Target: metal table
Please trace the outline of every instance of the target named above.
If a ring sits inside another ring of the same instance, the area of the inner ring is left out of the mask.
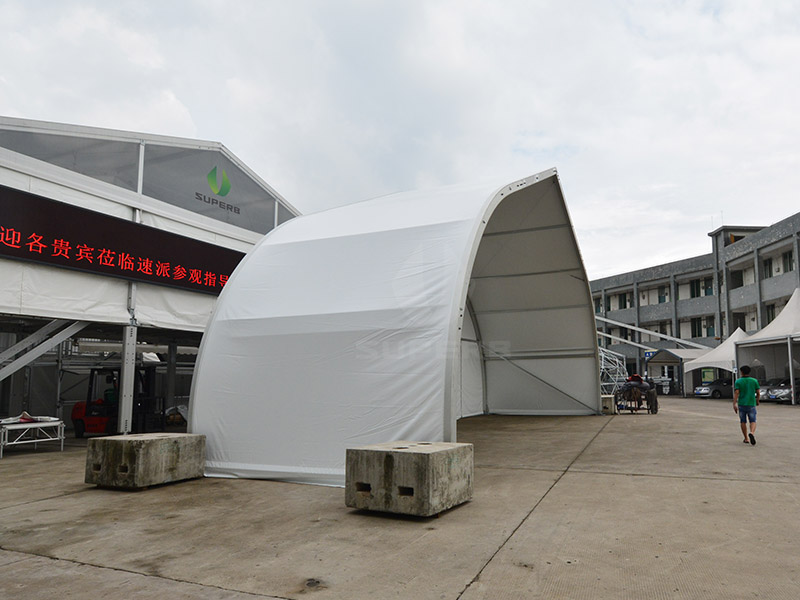
[[[64,433],[65,427],[62,420],[54,418],[50,420],[40,420],[29,422],[20,422],[5,424],[0,424],[0,458],[2,458],[4,448],[8,446],[33,443],[35,449],[39,442],[60,441],[62,451],[63,451],[65,435]]]

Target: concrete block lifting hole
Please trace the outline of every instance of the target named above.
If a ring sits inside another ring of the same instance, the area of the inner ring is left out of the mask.
[[[470,500],[473,494],[474,461],[472,444],[462,443],[397,441],[346,449],[345,505],[353,508],[420,516],[431,516]]]
[[[205,457],[205,435],[192,434],[150,433],[92,438],[88,439],[85,475],[85,482],[105,487],[125,489],[141,489],[155,485],[202,477],[204,473]]]

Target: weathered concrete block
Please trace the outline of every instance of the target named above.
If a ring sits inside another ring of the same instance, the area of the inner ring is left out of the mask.
[[[614,399],[614,395],[601,394],[602,410],[602,414],[610,415],[617,414],[617,408]]]
[[[412,442],[399,441],[346,449],[346,469],[345,502],[348,507],[421,516],[431,516],[472,499],[474,463],[472,443]]]
[[[205,436],[196,434],[149,433],[95,438],[88,439],[85,475],[85,482],[106,487],[129,489],[136,489],[203,476],[205,460]]]

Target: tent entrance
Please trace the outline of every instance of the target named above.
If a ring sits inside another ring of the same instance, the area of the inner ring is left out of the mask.
[[[483,392],[483,413],[508,414],[592,414],[598,412],[599,377],[595,327],[587,281],[557,178],[551,178],[536,185],[502,192],[478,241],[468,287],[462,337],[461,416],[477,414],[476,395]],[[475,352],[481,352],[481,392],[467,386],[467,381],[478,382]],[[471,346],[463,346],[465,339],[475,340]]]

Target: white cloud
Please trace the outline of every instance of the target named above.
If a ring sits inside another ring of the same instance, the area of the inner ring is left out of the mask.
[[[500,182],[557,166],[591,278],[710,251],[707,232],[721,223],[768,224],[796,212],[795,190],[800,186],[800,119],[794,106],[800,86],[800,6],[790,0],[766,3],[661,0],[654,2],[420,0],[258,1],[99,2],[95,0],[28,3],[0,0],[0,56],[6,57],[0,88],[0,114],[220,140],[296,206],[309,211],[405,189],[492,178]]]

